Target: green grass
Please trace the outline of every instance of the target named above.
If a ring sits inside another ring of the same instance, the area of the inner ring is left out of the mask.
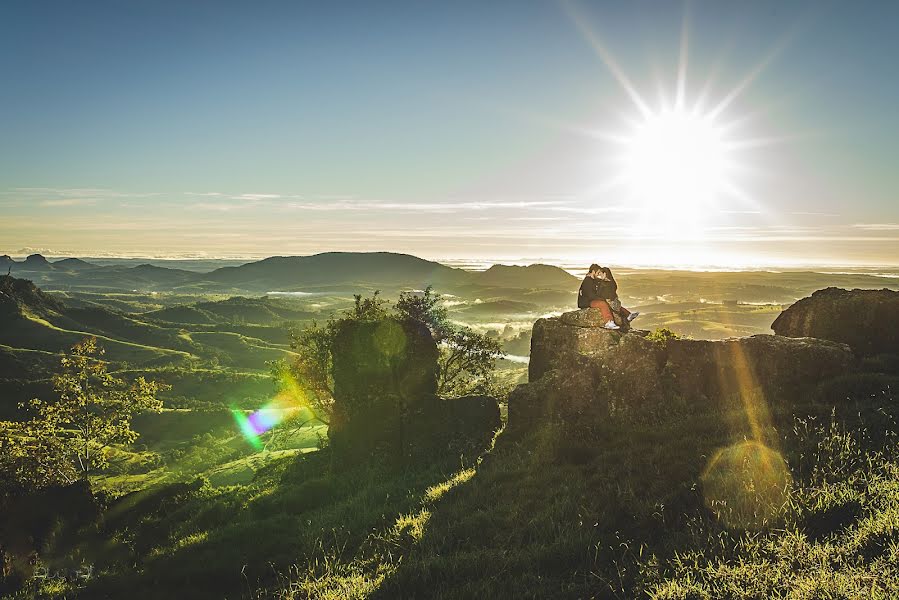
[[[744,434],[733,429],[740,415],[711,415],[686,421],[673,416],[662,423],[601,429],[591,437],[577,437],[558,424],[548,423],[518,438],[501,433],[480,462],[464,464],[450,456],[398,471],[374,464],[335,470],[326,452],[277,451],[219,461],[194,485],[152,487],[113,503],[95,542],[108,546],[99,577],[80,590],[65,588],[69,598],[173,596],[190,587],[195,597],[350,598],[828,598],[893,597],[899,585],[899,460],[895,398],[883,395],[824,407],[818,397],[798,411],[773,406],[772,426],[763,432],[768,445],[787,464],[788,492],[771,503],[769,476],[751,457],[718,475],[730,479],[725,493],[713,492],[707,470],[718,450],[742,443]]]
[[[252,369],[267,369],[267,361],[278,360],[293,354],[288,348],[283,346],[279,347],[259,339],[231,332],[195,332],[190,332],[190,337],[197,343],[214,350],[221,359],[236,367]]]

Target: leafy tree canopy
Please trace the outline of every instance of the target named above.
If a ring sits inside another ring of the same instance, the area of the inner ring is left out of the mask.
[[[31,418],[22,423],[5,423],[0,430],[0,461],[5,475],[26,488],[35,488],[56,483],[68,483],[109,465],[104,449],[114,444],[131,444],[139,435],[131,427],[132,416],[145,411],[161,412],[162,402],[156,394],[167,385],[140,378],[128,383],[108,372],[107,364],[102,358],[104,351],[91,336],[74,345],[62,359],[60,372],[53,376],[53,386],[58,397],[51,401],[33,399],[24,406],[31,412]]]

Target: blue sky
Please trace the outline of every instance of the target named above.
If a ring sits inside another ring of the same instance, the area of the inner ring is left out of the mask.
[[[899,169],[894,168],[899,134],[899,83],[893,62],[899,54],[899,7],[896,3],[562,2],[7,2],[0,5],[0,210],[0,253],[36,248],[63,254],[232,255],[306,254],[326,250],[396,250],[432,257],[600,259],[621,264],[774,263],[899,264]],[[673,197],[635,208],[626,190],[614,186],[623,136],[641,116],[622,84],[625,80],[653,112],[674,101],[681,71],[686,105],[693,107],[706,90],[704,112],[728,100],[717,117],[736,146],[734,192],[700,207]]]

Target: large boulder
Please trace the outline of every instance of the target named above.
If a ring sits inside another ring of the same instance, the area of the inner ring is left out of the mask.
[[[494,397],[480,396],[446,399],[437,396],[438,348],[428,328],[420,322],[387,318],[372,321],[346,320],[341,322],[333,346],[334,405],[328,433],[332,448],[340,458],[357,460],[371,458],[403,462],[426,456],[441,448],[463,453],[484,447],[501,424],[498,402]]]
[[[814,292],[811,296],[800,300],[781,313],[771,326],[777,335],[792,337],[811,337],[830,340],[847,344],[860,356],[869,356],[879,354],[899,354],[899,291],[885,290],[846,290],[832,287]]]
[[[617,348],[619,342],[625,334],[619,331],[603,329],[604,320],[599,309],[588,308],[564,313],[560,317],[538,319],[535,323],[532,331],[529,367],[529,381],[535,381],[548,371],[561,365],[569,365],[576,356],[585,356],[598,357],[606,355],[610,349]],[[635,332],[642,336],[647,332]]]
[[[329,429],[329,438],[335,451],[346,454],[367,453],[381,449],[396,454],[403,454],[408,444],[410,424],[426,418],[436,404],[438,348],[427,327],[419,322],[392,319],[369,320],[344,320],[340,324],[332,347],[334,388],[334,404]]]
[[[556,317],[538,320],[533,327],[529,383],[517,387],[509,397],[509,430],[514,431],[551,417],[576,426],[591,426],[606,422],[627,422],[663,419],[673,412],[692,414],[722,410],[757,402],[759,396],[767,402],[781,402],[814,387],[821,381],[848,372],[853,364],[853,355],[849,346],[825,340],[760,335],[718,341],[656,338],[643,332],[622,333],[603,329],[590,308]]]
[[[769,335],[756,335],[748,337],[714,341],[681,339],[667,342],[664,372],[682,405],[689,410],[702,411],[704,407],[720,408],[724,404],[746,401],[749,395],[760,393],[769,400],[794,398],[818,385],[821,381],[849,372],[853,364],[853,353],[846,345],[810,338],[787,338]]]

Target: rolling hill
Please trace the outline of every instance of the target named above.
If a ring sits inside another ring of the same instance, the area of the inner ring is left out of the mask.
[[[12,269],[13,274],[33,280],[45,289],[72,291],[176,291],[180,293],[266,293],[270,291],[304,291],[341,290],[346,294],[367,288],[393,292],[406,289],[422,289],[430,284],[439,290],[494,287],[517,289],[556,289],[576,286],[577,280],[561,268],[548,265],[511,266],[495,265],[483,272],[466,271],[410,255],[386,252],[330,252],[307,256],[276,256],[238,266],[224,267],[205,273],[145,264],[134,266],[100,266],[75,258],[50,262],[40,255],[33,255],[20,263],[5,256],[0,264]]]

